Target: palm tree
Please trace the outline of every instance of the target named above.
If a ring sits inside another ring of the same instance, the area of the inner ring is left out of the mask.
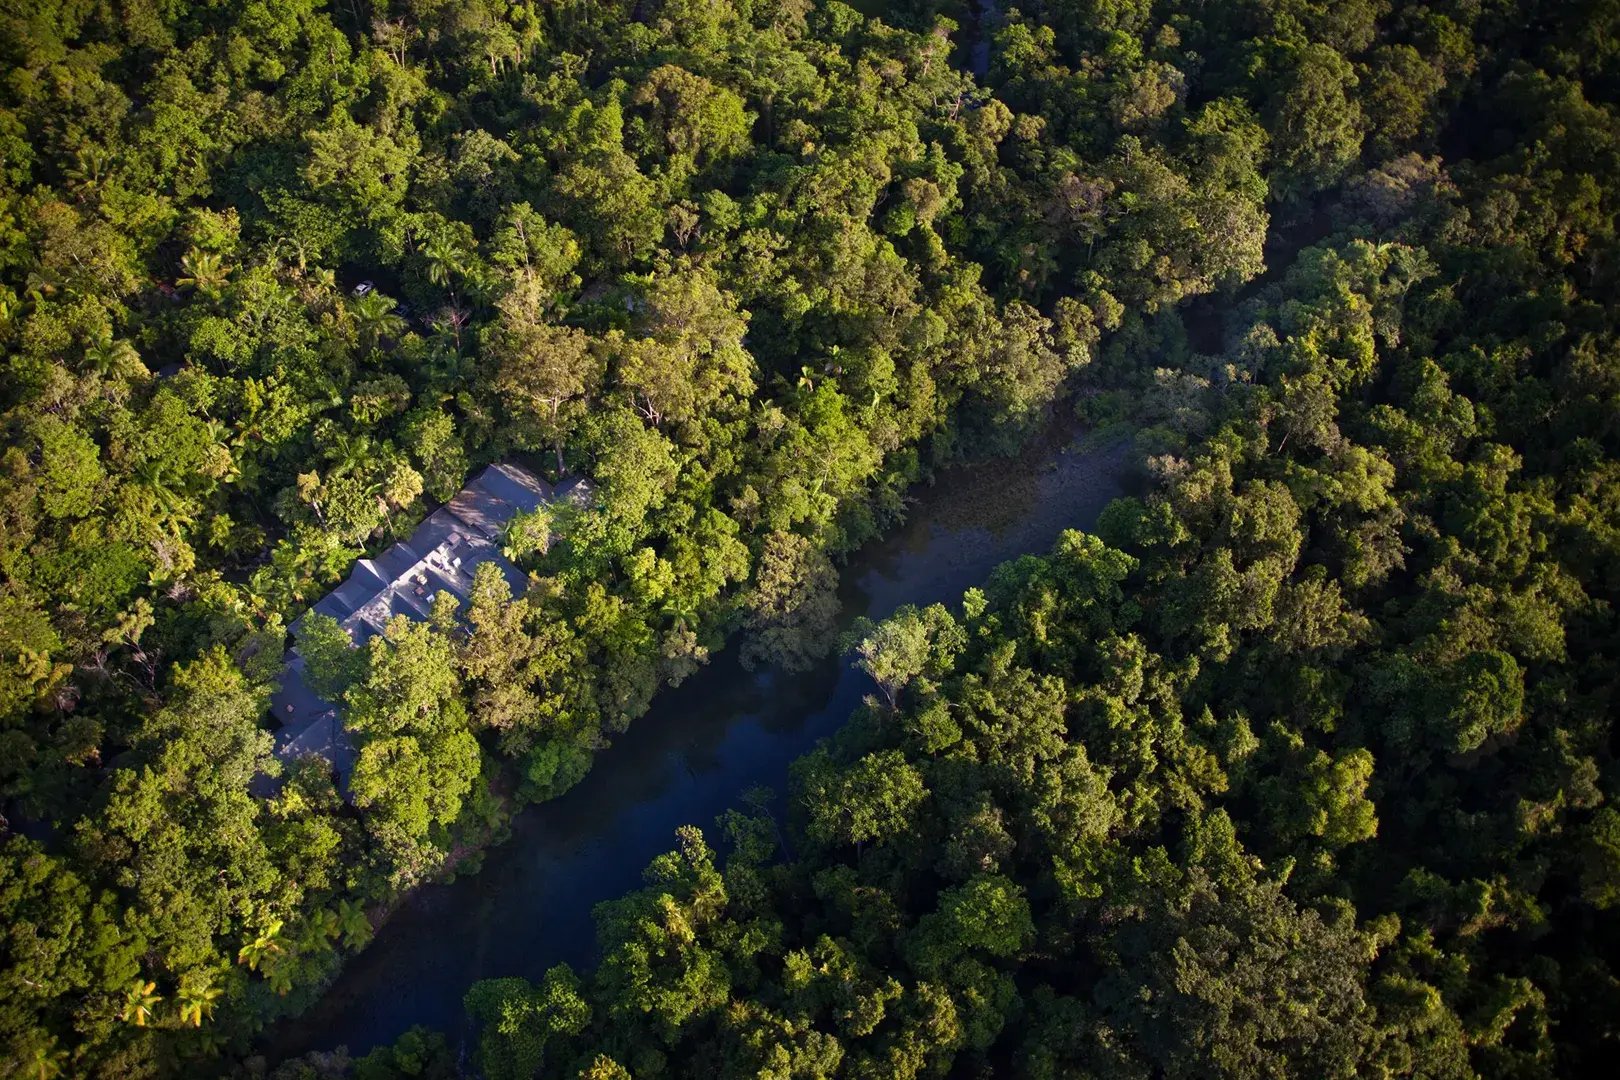
[[[220,462],[218,480],[225,483],[232,483],[238,479],[239,469],[235,453],[233,429],[220,420],[204,415],[202,422],[209,441],[213,444],[214,460]],[[213,484],[209,483],[203,489],[205,493],[213,488]]]
[[[113,162],[113,155],[109,150],[97,145],[90,145],[75,152],[73,164],[66,169],[66,177],[70,186],[82,195],[94,188],[99,187],[111,169]]]
[[[307,268],[307,257],[308,253],[305,244],[300,239],[291,236],[277,237],[273,243],[274,248],[278,253],[287,252],[291,254],[296,263],[298,277],[302,275]]]
[[[280,996],[285,996],[293,988],[292,966],[291,962],[279,961],[266,968],[264,973],[271,988]]]
[[[429,280],[434,284],[447,289],[454,299],[453,280],[462,270],[462,255],[453,242],[442,236],[435,236],[426,243],[422,249],[422,254],[427,264],[426,270]]]
[[[701,614],[697,604],[685,595],[676,595],[665,601],[661,608],[661,613],[671,619],[671,626],[676,628],[695,629],[701,621]]]
[[[147,460],[132,470],[133,477],[152,494],[154,507],[153,519],[171,535],[179,539],[186,528],[194,523],[193,507],[187,497],[179,490],[180,485],[171,479],[161,464]]]
[[[59,1048],[54,1038],[48,1044],[35,1046],[29,1059],[26,1073],[37,1080],[51,1080],[62,1075],[68,1056],[67,1051]]]
[[[319,909],[307,919],[298,940],[298,951],[302,954],[317,954],[330,949],[330,941],[339,934],[339,917],[330,909]]]
[[[362,904],[352,900],[344,900],[339,905],[337,912],[338,925],[344,946],[351,950],[357,951],[369,943],[373,933],[373,928]]]
[[[85,362],[90,369],[105,377],[124,375],[146,378],[150,374],[134,347],[126,340],[113,338],[110,333],[104,333],[88,346],[85,352]]]
[[[339,432],[333,436],[332,443],[326,455],[327,460],[331,463],[330,475],[334,477],[341,476],[360,469],[369,463],[374,457],[371,439],[363,434],[351,434],[344,432]]]
[[[172,491],[176,486],[169,479],[169,471],[164,462],[156,459],[144,459],[134,466],[131,471],[131,477],[145,486],[154,490]]]
[[[285,921],[273,918],[254,939],[244,944],[238,954],[238,964],[246,963],[250,969],[256,971],[272,957],[284,952],[279,937]]]
[[[126,992],[124,1005],[120,1015],[122,1020],[133,1023],[139,1027],[144,1027],[152,1017],[152,1010],[163,997],[155,992],[157,983],[137,977]]]
[[[212,252],[192,249],[181,259],[181,268],[185,275],[177,279],[177,285],[192,287],[202,294],[211,298],[216,297],[227,279],[229,269],[218,254]]]
[[[180,1019],[194,1027],[201,1027],[203,1020],[211,1018],[215,1007],[214,1003],[223,993],[222,989],[212,985],[212,972],[202,971],[191,975],[182,980],[179,993]]]
[[[396,301],[374,291],[352,301],[351,306],[356,322],[357,333],[363,349],[369,351],[384,337],[396,337],[404,333],[407,327],[406,321],[394,312]]]

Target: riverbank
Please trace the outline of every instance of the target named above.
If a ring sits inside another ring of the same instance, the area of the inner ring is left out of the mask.
[[[392,1041],[416,1023],[460,1033],[462,994],[477,979],[505,975],[536,977],[559,961],[585,967],[594,959],[593,905],[636,886],[645,863],[671,846],[674,828],[686,823],[706,827],[750,786],[783,784],[788,764],[841,724],[871,685],[838,656],[799,676],[744,672],[732,649],[678,688],[664,691],[628,737],[599,756],[591,773],[565,796],[521,811],[511,824],[510,842],[483,850],[482,870],[450,883],[424,885],[403,898],[368,949],[351,959],[330,989],[304,1016],[275,1025],[264,1043],[270,1061],[343,1045],[356,1054]],[[904,603],[953,602],[1006,559],[1045,550],[1065,528],[1088,526],[1108,501],[1121,492],[1128,454],[1123,444],[1087,450],[1060,424],[1014,460],[948,468],[919,492],[906,524],[856,553],[842,575],[843,626],[860,616],[880,619]]]

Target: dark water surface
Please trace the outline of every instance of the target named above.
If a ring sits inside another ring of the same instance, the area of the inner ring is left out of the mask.
[[[873,685],[844,658],[833,658],[802,676],[743,672],[730,647],[711,666],[656,698],[651,711],[597,759],[591,774],[562,798],[524,810],[514,821],[510,841],[489,851],[481,871],[447,885],[426,886],[412,895],[307,1015],[274,1028],[266,1047],[271,1060],[344,1045],[357,1056],[421,1023],[458,1036],[467,1033],[461,1002],[467,987],[483,977],[521,976],[534,980],[560,961],[585,969],[596,959],[592,906],[640,886],[644,865],[673,846],[676,827],[695,823],[714,838],[713,821],[754,784],[784,787],[788,765],[845,721]],[[949,469],[933,486],[919,489],[906,524],[858,552],[842,575],[843,622],[861,615],[880,619],[902,604],[956,603],[965,589],[983,582],[995,565],[1020,555],[1045,552],[1064,528],[1088,528],[1108,501],[1120,493],[1126,457],[1124,446],[1088,450],[1051,436],[1017,460]]]

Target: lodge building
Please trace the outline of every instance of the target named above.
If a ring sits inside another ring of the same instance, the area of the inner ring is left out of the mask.
[[[554,487],[522,467],[509,463],[491,464],[451,500],[430,514],[407,539],[396,543],[373,559],[361,558],[345,581],[309,609],[335,619],[361,647],[397,614],[418,622],[427,618],[435,595],[442,590],[466,602],[477,566],[493,562],[518,594],[526,584],[525,575],[502,554],[501,535],[514,516],[558,499],[581,499],[589,492],[585,482],[576,479]],[[316,695],[306,682],[304,662],[296,643],[308,612],[292,625],[294,640],[279,687],[272,697],[272,712],[281,725],[275,736],[275,754],[286,763],[312,754],[328,759],[337,774],[340,788],[345,790],[357,754],[337,707]]]

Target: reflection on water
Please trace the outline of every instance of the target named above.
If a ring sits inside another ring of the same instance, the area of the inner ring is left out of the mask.
[[[784,786],[789,763],[835,730],[872,687],[844,658],[831,658],[803,676],[744,672],[729,648],[713,665],[656,699],[652,710],[598,758],[592,772],[567,795],[519,814],[509,842],[489,852],[481,872],[450,884],[424,887],[402,905],[366,952],[352,959],[332,989],[304,1018],[281,1025],[270,1038],[271,1060],[345,1044],[356,1055],[394,1040],[413,1024],[463,1032],[462,995],[477,979],[514,975],[535,979],[556,962],[585,967],[594,961],[593,905],[639,886],[642,867],[672,845],[673,831],[683,823],[709,828],[752,785]],[[965,589],[983,581],[995,565],[1023,554],[1046,551],[1064,528],[1088,526],[1119,489],[1126,456],[1123,447],[1084,452],[1055,437],[1013,461],[951,469],[919,494],[906,524],[858,553],[844,572],[841,590],[846,624],[860,614],[879,619],[903,604],[955,603]]]

